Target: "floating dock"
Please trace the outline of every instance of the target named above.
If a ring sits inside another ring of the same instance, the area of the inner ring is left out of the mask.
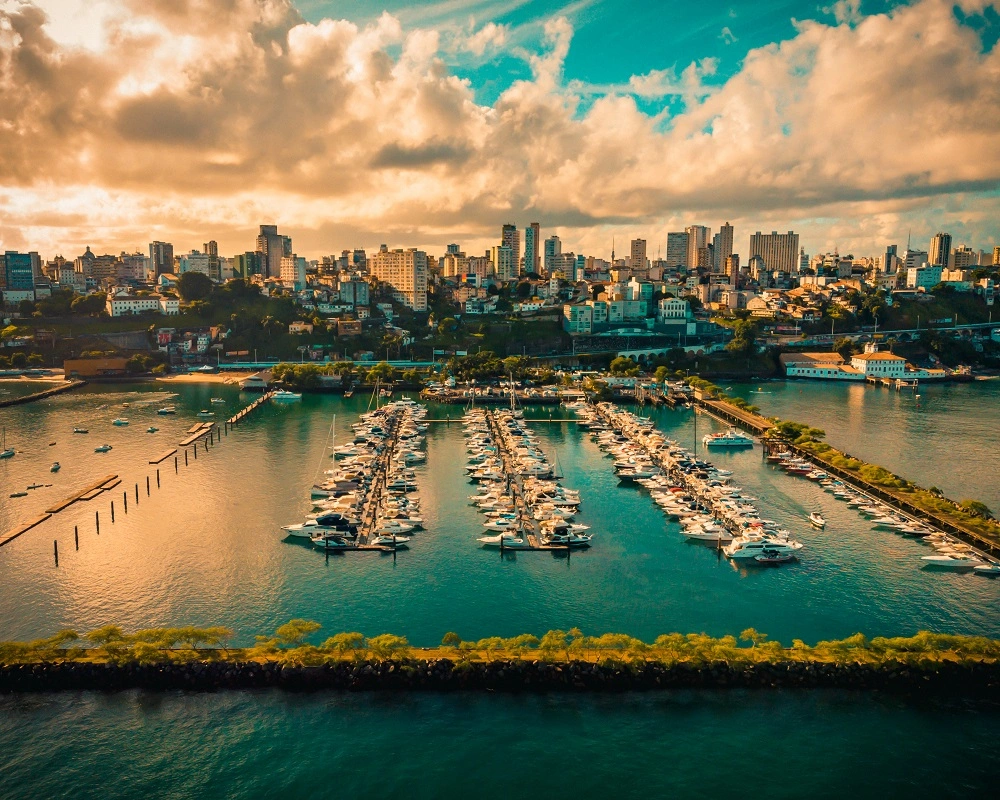
[[[90,485],[71,496],[47,509],[45,513],[50,514],[54,514],[59,513],[78,501],[91,499],[96,496],[117,486],[120,482],[119,477],[117,474],[107,476],[101,480]]]
[[[51,517],[51,513],[45,513],[33,520],[25,523],[1,536],[0,537],[0,547],[12,541],[24,533],[42,523]]]

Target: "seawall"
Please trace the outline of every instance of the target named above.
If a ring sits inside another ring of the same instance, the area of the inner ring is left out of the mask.
[[[86,381],[80,380],[75,380],[35,393],[1,401],[0,402],[0,408],[28,403],[73,390],[86,384]]]
[[[208,691],[277,688],[293,691],[331,690],[342,691],[482,691],[511,693],[528,692],[616,692],[678,689],[773,688],[872,690],[908,694],[958,695],[1000,704],[1000,663],[969,661],[884,662],[879,664],[813,662],[677,664],[650,662],[637,664],[508,660],[457,663],[446,659],[344,660],[317,666],[290,666],[275,662],[225,661],[201,661],[159,664],[68,662],[7,665],[0,667],[0,693],[99,690]]]

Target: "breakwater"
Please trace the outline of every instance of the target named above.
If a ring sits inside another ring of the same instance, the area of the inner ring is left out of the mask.
[[[0,401],[0,408],[25,404],[29,403],[76,389],[86,384],[86,381],[80,380],[74,380],[57,386],[34,393]]]
[[[818,689],[833,688],[892,692],[948,694],[975,697],[977,701],[1000,702],[1000,662],[890,661],[877,664],[812,662],[673,664],[657,662],[633,663],[622,661],[595,664],[585,661],[499,660],[474,663],[437,658],[392,660],[345,660],[313,667],[256,661],[197,661],[184,663],[124,664],[77,662],[18,664],[0,667],[0,693],[47,692],[73,690],[123,691],[133,689],[207,691],[279,688],[288,690],[385,691],[592,692],[653,691],[694,688]]]

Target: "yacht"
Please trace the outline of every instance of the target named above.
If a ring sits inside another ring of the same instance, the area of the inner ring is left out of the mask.
[[[284,390],[275,391],[271,399],[278,401],[290,401],[301,400],[303,394]]]
[[[804,546],[793,540],[789,540],[770,538],[748,538],[740,537],[732,541],[723,551],[729,558],[736,559],[752,558],[761,554],[766,550],[775,551],[779,553],[789,553],[794,554]]]
[[[408,537],[383,533],[370,537],[369,542],[370,545],[385,546],[406,547],[410,540]]]
[[[214,397],[210,398],[210,403],[215,404],[224,404],[226,401],[222,398],[217,397]]]
[[[972,569],[984,565],[984,562],[974,556],[968,555],[956,554],[954,555],[942,554],[922,557],[922,560],[926,562],[924,566],[944,569],[959,570]]]
[[[713,523],[682,528],[682,534],[687,538],[695,540],[727,543],[732,542],[734,538],[730,532],[721,526]]]
[[[753,557],[755,562],[763,564],[776,564],[785,563],[791,561],[796,557],[791,553],[784,553],[771,549],[766,549]]]
[[[89,430],[85,428],[75,427],[74,426],[73,433],[76,434],[88,434]]]
[[[824,518],[819,512],[813,512],[809,514],[809,519],[812,525],[820,529],[825,528],[826,522]]]
[[[214,416],[214,412],[207,409],[202,409],[197,413],[197,417],[202,418],[208,418]]]
[[[312,544],[319,549],[326,550],[340,550],[353,549],[357,546],[352,542],[348,542],[342,535],[336,534],[315,534],[310,537]]]
[[[524,544],[524,539],[520,537],[516,536],[512,533],[503,533],[493,536],[485,536],[478,539],[485,547],[515,547]]]
[[[705,447],[753,447],[753,439],[739,433],[735,428],[730,428],[730,430],[723,433],[709,434],[704,437],[702,442]]]
[[[113,426],[126,426],[130,423],[128,419],[121,418],[117,418],[112,421]]]
[[[163,416],[176,414],[176,408],[173,406],[168,406],[157,409],[157,414]]]
[[[94,452],[99,453],[105,453],[113,449],[111,445],[105,444],[95,448]]]

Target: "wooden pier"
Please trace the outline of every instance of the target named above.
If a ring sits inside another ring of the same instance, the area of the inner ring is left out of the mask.
[[[0,401],[0,408],[29,403],[76,389],[86,384],[84,380],[74,380],[31,394],[17,397]]]
[[[177,449],[175,448],[163,452],[163,453],[149,460],[147,464],[154,465],[158,465],[177,453]]]
[[[225,427],[232,427],[238,424],[263,405],[274,396],[275,390],[269,390],[247,406],[225,421]]]
[[[44,513],[51,514],[59,513],[78,501],[92,499],[100,494],[113,488],[120,483],[119,476],[116,474],[107,476],[103,479],[94,483],[79,491],[73,495],[47,509]]]
[[[51,517],[51,513],[46,512],[35,519],[25,523],[1,536],[0,537],[0,547],[12,541],[24,533],[42,523]]]
[[[210,434],[214,435],[214,429],[218,423],[210,422],[199,423],[188,430],[188,436],[179,443],[179,447],[187,447]],[[169,457],[169,454],[164,457]]]

